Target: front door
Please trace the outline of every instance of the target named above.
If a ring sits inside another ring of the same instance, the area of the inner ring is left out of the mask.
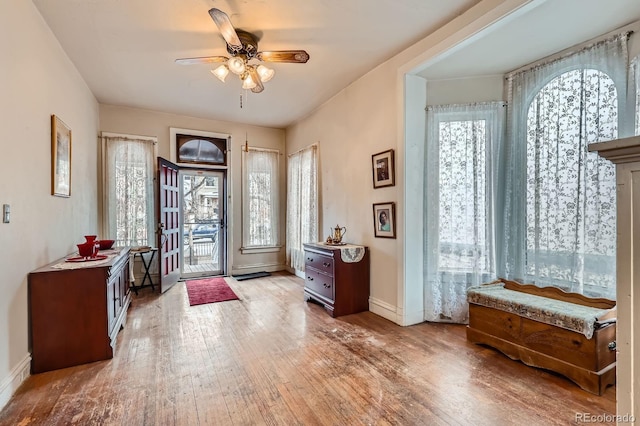
[[[178,280],[180,272],[179,266],[180,242],[179,205],[178,166],[158,156],[158,178],[157,182],[158,188],[158,219],[157,242],[159,250],[160,273],[159,275],[161,292],[163,293],[173,286]]]
[[[225,183],[226,171],[183,169],[179,171],[180,203],[180,227],[182,231],[181,246],[181,269],[180,274],[182,278],[190,278],[203,276],[224,275],[226,270],[226,228],[225,224],[226,210]]]

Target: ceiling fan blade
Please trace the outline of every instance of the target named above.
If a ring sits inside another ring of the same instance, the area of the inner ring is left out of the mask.
[[[218,27],[224,39],[233,51],[240,51],[243,47],[241,42],[232,24],[228,15],[224,12],[216,8],[213,8],[208,11],[210,15]]]
[[[259,60],[267,62],[276,62],[299,63],[306,63],[309,59],[309,55],[306,51],[302,50],[286,50],[284,51],[270,51],[258,52],[256,56]]]
[[[203,57],[185,58],[176,59],[175,61],[177,64],[186,65],[200,64],[213,63],[225,62],[230,58],[223,56],[211,56],[207,57]]]
[[[261,93],[264,89],[263,83],[262,83],[255,67],[251,66],[248,70],[252,80],[256,83],[256,87],[255,87],[250,90],[254,93]]]

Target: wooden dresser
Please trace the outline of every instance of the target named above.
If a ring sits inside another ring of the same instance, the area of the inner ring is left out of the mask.
[[[321,304],[330,315],[335,317],[369,310],[369,251],[367,247],[359,246],[331,246],[320,243],[305,243],[304,247],[305,251],[305,278],[304,297],[306,301],[312,300]],[[350,256],[348,252],[343,256],[342,250],[350,247],[360,247],[364,252],[362,256]]]
[[[127,310],[130,304],[129,281],[129,248],[124,248],[109,252],[115,254],[106,262],[92,264],[88,262],[77,265],[78,269],[58,269],[55,265],[65,266],[63,258],[31,272],[28,277],[30,330],[30,342],[32,354],[31,373],[38,373],[77,365],[112,358],[115,348],[116,336],[126,321]]]

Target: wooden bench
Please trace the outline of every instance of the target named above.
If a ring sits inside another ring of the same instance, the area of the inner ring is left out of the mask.
[[[554,287],[539,287],[506,280],[499,280],[492,283],[470,288],[466,294],[469,305],[469,324],[467,328],[467,339],[473,343],[484,344],[499,350],[514,360],[519,360],[528,365],[551,370],[568,378],[588,392],[601,395],[608,385],[615,384],[616,353],[615,349],[616,329],[616,302],[608,299],[591,298],[575,293],[568,293]]]

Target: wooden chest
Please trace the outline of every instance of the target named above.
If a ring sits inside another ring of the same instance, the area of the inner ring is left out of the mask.
[[[563,375],[576,383],[583,389],[595,394],[601,395],[607,386],[615,383],[616,354],[615,349],[616,330],[615,323],[615,302],[605,299],[594,299],[572,293],[566,293],[559,289],[551,287],[542,288],[531,285],[524,285],[510,281],[503,280],[508,288],[512,290],[597,308],[607,312],[599,318],[595,318],[595,328],[590,339],[582,333],[529,318],[525,309],[517,313],[469,302],[469,324],[467,328],[467,339],[472,342],[489,345],[499,350],[514,360],[520,360],[527,365],[547,369]]]

